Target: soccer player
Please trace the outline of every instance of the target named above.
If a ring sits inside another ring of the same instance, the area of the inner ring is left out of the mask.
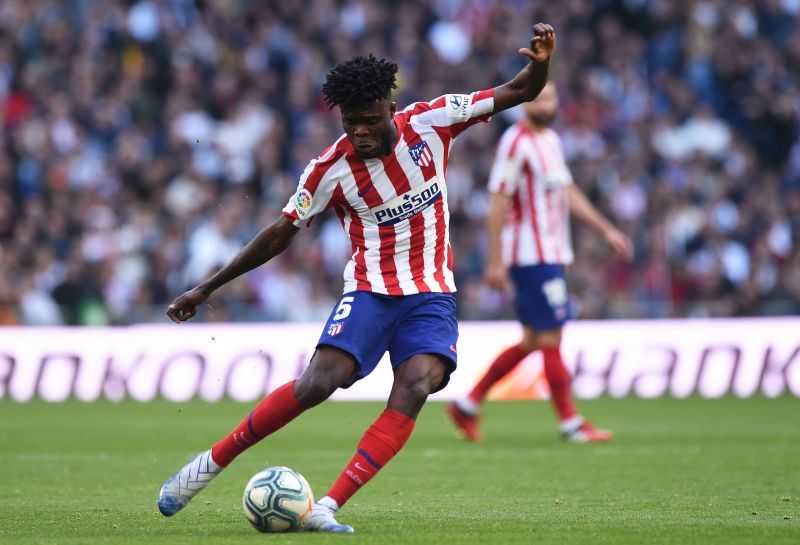
[[[551,400],[558,418],[561,435],[565,440],[579,442],[598,442],[611,440],[612,432],[595,428],[578,413],[570,393],[570,376],[563,363],[560,351],[563,327],[569,316],[569,303],[564,269],[573,259],[569,228],[569,213],[601,235],[618,256],[627,261],[632,259],[632,242],[598,212],[573,182],[563,154],[559,136],[550,126],[556,115],[559,102],[555,85],[550,81],[535,100],[524,104],[525,117],[505,131],[500,141],[490,176],[489,189],[492,194],[488,216],[489,249],[485,277],[491,287],[501,291],[509,290],[509,277],[515,289],[517,315],[523,326],[523,336],[521,342],[503,351],[468,395],[448,406],[447,411],[463,438],[473,441],[481,440],[478,411],[490,388],[511,371],[531,352],[541,349],[545,374],[551,390]]]
[[[165,516],[175,515],[215,476],[245,450],[291,421],[304,411],[326,400],[336,389],[348,387],[371,372],[388,349],[394,371],[394,381],[385,410],[363,435],[351,460],[324,497],[315,503],[306,528],[313,531],[352,532],[352,527],[336,522],[335,512],[399,452],[413,431],[415,420],[429,394],[444,388],[456,366],[457,329],[445,179],[448,155],[455,138],[473,124],[488,120],[491,114],[536,98],[546,83],[550,57],[557,43],[553,27],[541,23],[534,25],[530,47],[518,51],[531,61],[510,81],[496,88],[469,94],[449,94],[428,102],[415,103],[398,113],[391,97],[398,65],[391,61],[359,56],[333,67],[322,88],[328,107],[339,106],[345,134],[308,165],[293,196],[279,219],[259,233],[232,261],[200,285],[176,298],[166,312],[175,323],[190,319],[211,293],[236,277],[272,259],[288,247],[298,230],[326,208],[334,208],[352,245],[352,258],[344,271],[344,295],[333,310],[308,367],[299,379],[283,385],[264,398],[235,429],[164,482],[156,502]]]

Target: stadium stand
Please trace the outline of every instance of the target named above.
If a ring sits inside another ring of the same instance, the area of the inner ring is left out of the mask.
[[[575,231],[577,259],[569,274],[580,317],[597,318],[800,314],[800,3],[796,0],[723,1],[568,0],[561,2],[470,0],[308,0],[296,2],[5,0],[0,11],[0,324],[119,324],[164,320],[164,306],[176,295],[233,256],[242,244],[280,213],[306,163],[341,132],[337,113],[327,111],[318,88],[332,63],[368,51],[400,63],[399,106],[451,92],[473,91],[503,82],[521,66],[516,52],[532,21],[546,20],[558,30],[559,43],[551,74],[563,96],[558,128],[577,183],[635,240],[637,257],[631,266],[613,262],[600,241],[584,230]],[[324,320],[341,292],[341,270],[350,250],[333,213],[300,235],[285,256],[233,283],[197,317],[206,320]],[[451,156],[448,181],[461,318],[511,317],[509,298],[493,292],[482,282],[487,175],[498,136],[514,117],[502,117],[463,136]]]

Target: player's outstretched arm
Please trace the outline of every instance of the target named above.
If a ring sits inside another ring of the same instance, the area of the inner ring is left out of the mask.
[[[627,262],[633,260],[633,245],[629,237],[612,225],[591,203],[582,191],[574,184],[570,184],[567,189],[567,193],[570,211],[576,218],[594,230],[603,237],[606,242],[620,258]]]
[[[536,98],[547,83],[550,58],[556,47],[556,36],[553,27],[544,23],[537,23],[533,28],[533,36],[530,43],[530,48],[520,48],[519,53],[529,58],[531,62],[524,68],[510,81],[494,89],[494,114]]]
[[[285,250],[290,244],[299,229],[293,225],[286,217],[281,216],[278,220],[262,230],[224,267],[199,285],[176,298],[169,306],[166,313],[176,323],[188,320],[196,314],[198,306],[204,302],[213,291],[241,275],[265,263]]]

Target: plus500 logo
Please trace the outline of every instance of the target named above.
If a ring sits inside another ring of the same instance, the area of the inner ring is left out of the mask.
[[[426,209],[438,200],[442,195],[439,187],[437,178],[433,178],[427,182],[402,195],[398,196],[391,200],[377,207],[372,208],[371,211],[379,226],[392,225],[409,218]]]

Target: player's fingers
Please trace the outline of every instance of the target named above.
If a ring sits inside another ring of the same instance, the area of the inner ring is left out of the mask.
[[[176,312],[174,305],[170,305],[167,310],[166,314],[172,321],[176,323],[180,323],[180,319],[177,317]]]
[[[527,48],[522,48],[517,52],[522,55],[527,57],[533,61],[535,61],[536,57],[532,50]]]

